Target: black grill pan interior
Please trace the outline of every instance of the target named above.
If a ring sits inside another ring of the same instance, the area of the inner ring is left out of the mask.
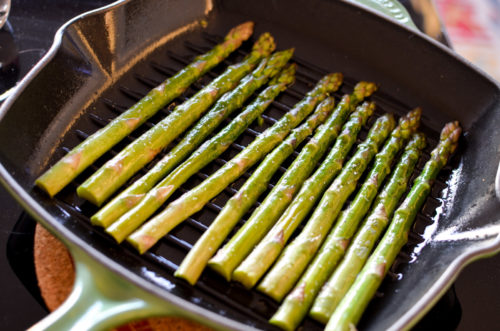
[[[204,208],[170,233],[148,252],[140,258],[126,243],[119,247],[100,228],[92,227],[89,219],[98,209],[90,203],[76,196],[75,190],[92,172],[97,170],[105,161],[118,153],[123,147],[168,114],[173,106],[187,99],[221,72],[227,65],[238,62],[248,53],[255,38],[253,38],[222,64],[204,76],[184,94],[145,124],[99,160],[55,197],[55,203],[79,221],[81,225],[105,242],[107,246],[114,247],[119,255],[127,254],[141,261],[138,263],[142,276],[204,307],[246,322],[257,327],[269,328],[267,321],[279,305],[271,299],[256,291],[248,291],[237,283],[229,283],[208,268],[194,288],[172,276],[185,255],[214,219],[225,203],[241,186],[251,174],[251,170],[230,186]],[[183,42],[185,48],[177,53],[168,49],[156,58],[145,61],[151,67],[137,69],[116,86],[109,97],[105,96],[96,102],[96,109],[87,115],[90,120],[75,127],[62,144],[59,152],[59,157],[71,149],[74,138],[83,139],[107,123],[111,117],[122,112],[145,95],[147,91],[189,63],[195,56],[208,50],[223,39],[221,35],[202,33],[200,38],[190,38]],[[279,96],[264,114],[264,122],[261,126],[255,123],[222,155],[188,181],[166,202],[165,206],[183,193],[195,186],[239,152],[261,132],[271,125],[304,96],[327,71],[296,56],[293,60],[297,65],[297,76],[296,83]],[[406,113],[411,107],[383,95],[373,97],[378,106],[375,114],[369,121],[357,140],[358,144],[366,136],[369,128],[378,116],[386,112],[398,115]],[[432,214],[439,203],[439,190],[435,190],[426,208],[419,218],[423,224],[432,224]],[[417,169],[421,170],[423,163],[428,159],[431,148],[437,141],[438,133],[425,126],[420,129],[427,134],[429,145]],[[347,76],[341,90],[335,94],[338,101],[344,93],[350,93],[357,79]],[[130,184],[141,176],[169,151],[168,147],[165,152],[160,155],[149,165],[130,180]],[[305,329],[321,328],[321,326],[309,318],[304,325]],[[268,187],[273,186],[286,169],[282,167]],[[415,232],[412,236],[412,245],[423,240]],[[438,188],[445,187],[446,176],[437,181]],[[250,214],[253,208],[235,229],[234,234]],[[164,283],[165,279],[176,286],[171,289]],[[391,272],[389,277],[394,280],[398,279],[397,273]],[[283,164],[290,164],[297,153]],[[400,261],[410,258],[401,254]],[[268,192],[259,198],[260,203]]]
[[[458,59],[441,54],[434,57],[428,54],[433,49],[406,30],[399,30],[378,18],[342,2],[314,1],[295,1],[293,6],[285,1],[268,2],[218,1],[207,18],[207,29],[193,28],[170,40],[135,65],[114,83],[100,90],[99,74],[90,75],[94,63],[79,48],[76,31],[80,30],[97,38],[99,33],[88,28],[88,22],[64,34],[62,49],[45,72],[34,80],[21,99],[12,106],[18,111],[9,113],[0,124],[0,139],[4,141],[19,138],[21,149],[3,149],[0,154],[3,165],[57,221],[86,241],[88,245],[156,286],[207,309],[245,324],[264,329],[274,329],[267,322],[277,308],[277,303],[256,291],[248,291],[236,283],[228,283],[211,270],[205,270],[195,287],[172,276],[175,269],[227,200],[243,183],[253,170],[243,176],[218,196],[201,211],[176,228],[142,257],[126,244],[118,245],[100,229],[90,225],[89,218],[98,208],[76,196],[75,189],[87,177],[128,143],[168,114],[174,105],[182,102],[223,70],[228,65],[242,59],[260,33],[268,31],[275,37],[279,50],[295,46],[296,54],[293,60],[298,66],[296,83],[276,99],[265,113],[263,125],[254,124],[219,158],[190,179],[169,201],[199,183],[238,152],[304,96],[325,73],[339,71],[345,74],[345,81],[336,97],[349,92],[358,80],[374,80],[381,88],[370,99],[377,103],[377,111],[360,135],[358,142],[366,136],[366,132],[377,116],[389,111],[399,117],[418,105],[423,107],[422,131],[427,135],[428,146],[417,167],[415,177],[429,156],[430,150],[436,145],[439,131],[446,121],[459,119],[466,130],[481,116],[495,107],[495,86],[469,68],[457,65]],[[230,28],[246,20],[254,20],[257,26],[254,36],[224,62],[202,78],[180,97],[97,161],[52,200],[32,186],[34,178],[87,136],[100,128],[143,96],[151,88],[186,65],[196,55],[204,52],[217,43]],[[427,226],[435,223],[443,204],[443,194],[453,169],[457,167],[467,144],[465,140],[449,164],[441,173],[430,196],[418,217],[408,245],[403,250],[361,324],[366,326],[387,302],[386,298],[396,293],[409,262],[416,258],[412,253],[415,247],[424,241],[422,234]],[[62,89],[59,95],[50,95],[67,101],[58,116],[57,101],[48,102],[49,95],[36,99],[43,86],[51,83],[56,74],[55,88]],[[82,100],[76,93],[64,92],[65,85],[71,91],[83,89],[93,96],[83,109],[71,104]],[[434,62],[424,62],[404,72],[400,69],[417,57],[432,58]],[[31,123],[19,122],[33,105],[39,105]],[[294,153],[270,183],[271,188],[298,153]],[[143,2],[137,1],[126,4],[126,20],[133,20],[128,15]],[[320,329],[321,325],[307,318],[303,325],[305,330]],[[173,8],[187,10],[192,3],[166,2]],[[464,82],[476,82],[467,87],[468,93],[462,93]],[[129,181],[135,180],[152,166],[154,162]],[[67,65],[59,73],[54,68],[61,63]],[[348,28],[353,34],[338,32]],[[467,112],[457,110],[459,106],[467,108]],[[437,62],[440,66],[437,73],[434,66]],[[440,93],[428,94],[438,88]]]

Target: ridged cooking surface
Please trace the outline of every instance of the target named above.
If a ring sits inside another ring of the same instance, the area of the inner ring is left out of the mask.
[[[207,268],[194,288],[172,276],[183,258],[210,224],[229,198],[236,192],[250,175],[254,167],[205,206],[203,210],[193,215],[165,237],[148,252],[141,256],[127,244],[118,245],[101,229],[90,225],[90,217],[99,209],[76,196],[76,187],[107,160],[118,153],[121,149],[167,115],[175,105],[186,100],[224,70],[227,65],[240,61],[250,49],[253,41],[247,42],[224,62],[199,80],[169,106],[160,111],[141,127],[96,162],[55,198],[59,205],[82,223],[91,232],[100,237],[126,259],[139,260],[141,265],[136,267],[133,271],[171,292],[178,293],[196,303],[218,313],[260,328],[274,328],[266,322],[278,308],[278,303],[255,290],[251,291],[245,290],[240,284],[227,282]],[[128,72],[128,81],[135,80],[135,84],[122,84],[115,86],[111,97],[104,97],[97,101],[97,109],[88,114],[92,124],[77,126],[72,134],[82,140],[109,122],[110,118],[121,113],[141,98],[151,89],[189,63],[195,55],[204,53],[221,40],[220,36],[204,33],[196,41],[185,40],[182,52],[166,51],[152,59],[147,59],[148,72]],[[297,65],[296,83],[280,95],[262,116],[264,120],[261,125],[254,123],[233,143],[229,149],[190,179],[169,199],[165,205],[201,182],[239,152],[261,132],[270,126],[304,96],[327,71],[299,58],[292,58]],[[450,172],[450,167],[446,167],[441,173],[422,211],[418,216],[408,244],[401,253],[378,294],[383,295],[384,288],[389,287],[401,277],[400,271],[401,265],[415,258],[411,253],[416,245],[423,242],[422,234],[426,226],[432,224],[441,203],[439,195],[446,186],[445,182]],[[377,103],[377,110],[357,138],[358,143],[365,138],[369,128],[376,118],[387,111],[399,116],[410,110],[401,103],[377,91],[370,99]],[[426,133],[428,145],[411,180],[419,173],[437,141],[438,133],[423,126],[420,130]],[[344,93],[350,93],[355,83],[364,77],[346,77],[340,90],[335,94],[337,101]],[[179,137],[150,164],[131,179],[128,185],[144,174],[183,137]],[[269,186],[270,190],[298,153],[300,148],[280,167]],[[308,318],[304,325],[305,329],[322,329],[321,325]],[[252,208],[231,234],[235,233],[252,212]],[[67,152],[75,145],[67,145],[60,154]],[[259,202],[265,198],[267,192],[260,196]],[[218,129],[230,122],[230,117]],[[363,178],[358,182],[363,183]]]

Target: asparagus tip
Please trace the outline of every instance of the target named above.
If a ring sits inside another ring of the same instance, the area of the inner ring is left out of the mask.
[[[458,140],[458,138],[461,132],[461,129],[458,121],[454,121],[446,124],[442,130],[440,140],[451,139],[454,141]]]
[[[426,139],[424,134],[420,132],[416,133],[414,133],[406,148],[407,149],[411,149],[414,147],[415,147],[420,150],[422,150],[426,145]]]
[[[375,102],[364,101],[360,106],[357,107],[362,108],[364,108],[368,115],[369,116],[370,116],[374,113],[376,106]]]
[[[259,36],[258,40],[254,43],[253,50],[254,51],[264,54],[267,56],[268,55],[275,50],[276,45],[274,39],[270,33],[266,32]]]
[[[267,66],[266,69],[269,68],[268,70],[273,69],[275,69],[277,64],[284,63],[286,63],[293,55],[295,49],[294,48],[290,48],[282,51],[276,52],[271,56],[267,62]]]
[[[362,81],[355,85],[354,92],[356,94],[359,99],[363,99],[373,94],[378,88],[377,84],[376,84],[372,82]]]
[[[282,83],[286,85],[289,85],[293,83],[295,79],[296,65],[297,64],[289,64],[281,73],[281,74],[274,79],[272,83]]]
[[[411,111],[406,114],[405,116],[401,117],[399,121],[399,125],[401,132],[404,137],[409,138],[411,134],[413,134],[418,129],[420,121],[422,110],[421,112],[421,108],[417,107]]]
[[[241,38],[244,39],[248,39],[251,35],[253,32],[254,26],[254,22],[250,21],[243,23],[231,29],[226,38],[227,39],[237,39]]]
[[[324,83],[328,91],[333,91],[337,90],[342,83],[343,81],[343,74],[339,72],[335,73],[333,73],[329,74],[322,78],[321,83]]]
[[[422,109],[420,107],[416,107],[416,108],[409,112],[408,115],[409,117],[416,118],[418,120],[420,120],[422,112]]]
[[[458,144],[458,141],[460,137],[462,130],[458,121],[452,121],[454,122],[447,123],[443,129],[441,135],[441,140],[445,140],[446,139],[450,141],[451,143],[450,150],[450,154],[452,154],[455,150]]]

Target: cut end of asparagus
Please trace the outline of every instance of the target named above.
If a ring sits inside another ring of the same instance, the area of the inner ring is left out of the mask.
[[[77,194],[79,197],[84,199],[88,201],[97,206],[99,206],[104,202],[99,200],[98,197],[93,194],[94,192],[89,191],[85,186],[81,185],[77,188]]]
[[[232,279],[242,284],[246,289],[250,289],[254,286],[257,281],[254,276],[252,278],[252,274],[247,271],[249,270],[241,270],[237,269],[233,272],[232,277]]]
[[[234,39],[247,39],[252,35],[254,28],[254,22],[250,21],[243,23],[231,29],[228,33],[225,39],[225,40]]]
[[[97,226],[103,227],[107,227],[108,225],[107,226],[105,222],[99,215],[95,214],[90,218],[90,220],[92,225]]]
[[[182,270],[179,268],[174,274],[175,277],[183,279],[193,286],[195,285],[198,278],[198,276],[195,276],[191,274],[186,274],[179,270]]]
[[[359,106],[358,107],[359,110],[357,110],[360,114],[361,112],[366,113],[366,118],[370,117],[374,112],[376,108],[376,106],[375,102],[369,102],[365,101],[364,103]]]
[[[47,184],[44,180],[44,176],[40,177],[35,181],[35,185],[37,186],[45,192],[52,198],[53,198],[56,193],[57,195],[57,191],[52,189],[52,186]]]
[[[130,231],[124,231],[124,229],[120,229],[117,225],[117,222],[116,222],[112,224],[107,228],[105,230],[106,232],[115,239],[117,243],[122,243],[130,233]]]
[[[232,280],[231,279],[231,272],[225,268],[224,269],[224,265],[219,263],[215,260],[214,259],[215,257],[216,259],[217,255],[212,259],[210,260],[209,261],[207,264],[211,269],[215,271],[222,276],[228,281]]]
[[[373,94],[378,88],[376,84],[372,82],[371,82],[362,81],[357,84],[356,85],[353,93],[358,100],[361,100]]]
[[[264,56],[268,56],[269,55],[275,50],[276,46],[274,39],[270,33],[266,32],[266,33],[261,34],[258,39],[254,44],[252,50],[253,52],[257,52],[264,55]]]
[[[126,238],[127,242],[133,246],[140,254],[144,253],[154,245],[158,240],[157,238],[147,235],[145,235],[134,233],[128,237]]]
[[[283,295],[282,291],[277,290],[273,284],[268,284],[271,282],[267,282],[265,277],[257,287],[257,290],[265,294],[273,299],[278,302],[282,301],[286,293],[284,294]]]

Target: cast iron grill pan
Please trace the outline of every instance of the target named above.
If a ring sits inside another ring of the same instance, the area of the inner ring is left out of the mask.
[[[482,252],[480,244],[492,244],[490,237],[482,241],[428,242],[422,247],[424,229],[432,228],[438,233],[450,228],[483,228],[498,218],[500,211],[493,187],[483,183],[493,183],[500,158],[498,150],[486,152],[483,146],[497,146],[500,139],[499,125],[500,93],[497,84],[442,48],[423,37],[343,1],[215,1],[211,10],[206,10],[207,2],[199,0],[173,1],[134,0],[82,18],[67,26],[50,57],[16,92],[17,99],[7,100],[0,123],[0,157],[3,179],[31,213],[88,252],[102,263],[140,285],[148,282],[155,285],[159,295],[169,301],[169,293],[238,322],[264,329],[273,329],[267,322],[278,304],[256,291],[248,291],[236,283],[228,283],[210,270],[205,271],[195,287],[173,277],[173,272],[227,199],[239,188],[248,174],[234,183],[200,212],[174,230],[142,257],[126,244],[118,245],[99,228],[91,226],[88,218],[98,209],[75,196],[76,187],[115,153],[172,110],[168,106],[100,159],[53,199],[33,187],[34,180],[67,151],[132,104],[153,86],[181,68],[194,56],[213,46],[231,27],[248,20],[257,23],[253,38],[268,30],[275,38],[279,49],[297,47],[293,61],[298,64],[297,82],[277,99],[265,114],[263,126],[253,125],[229,150],[188,181],[169,201],[198,183],[229,159],[293,105],[327,72],[341,71],[345,76],[345,83],[335,97],[350,92],[358,80],[372,80],[380,84],[380,90],[370,98],[378,104],[376,117],[387,111],[399,117],[416,106],[423,107],[422,130],[427,136],[428,146],[417,167],[418,172],[436,143],[439,131],[446,122],[458,119],[466,131],[449,166],[442,171],[418,218],[409,242],[360,324],[361,329],[386,329],[417,304],[417,309],[422,309],[422,297],[449,268],[465,252]],[[181,103],[231,63],[239,61],[251,47],[252,39],[174,102]],[[195,26],[162,43],[157,42],[169,33],[200,19],[206,19],[207,29]],[[152,45],[155,50],[141,57],[142,61],[130,63],[133,55]],[[308,330],[322,327],[308,318],[302,326]],[[211,319],[212,323],[228,324],[200,311],[191,312]],[[292,160],[293,155],[273,179],[273,185]],[[357,140],[363,140],[374,116]],[[113,66],[126,72],[115,75]],[[132,274],[142,277],[144,283],[137,280]],[[477,217],[469,217],[473,209]]]
[[[225,203],[241,186],[251,174],[252,169],[227,188],[204,208],[172,231],[148,252],[140,257],[127,243],[119,246],[101,228],[90,226],[90,218],[98,209],[90,203],[77,197],[76,189],[92,172],[97,170],[106,160],[114,156],[126,145],[169,113],[173,107],[187,99],[224,70],[226,66],[239,61],[248,53],[254,40],[249,40],[233,55],[190,87],[183,95],[161,111],[94,164],[54,198],[56,205],[78,220],[78,224],[118,254],[136,260],[142,276],[172,292],[177,293],[206,308],[256,327],[267,329],[271,327],[267,322],[279,305],[271,299],[255,290],[249,291],[236,282],[229,283],[208,268],[194,287],[172,276],[189,250],[214,219]],[[130,73],[128,78],[137,80],[120,83],[115,88],[119,93],[98,100],[96,109],[87,115],[89,120],[76,126],[63,143],[58,153],[59,157],[70,150],[75,137],[80,141],[109,122],[109,118],[122,112],[145,95],[148,89],[152,88],[190,62],[197,55],[203,53],[222,40],[220,35],[202,33],[202,40],[197,41],[185,40],[182,54],[167,50],[159,59],[149,59],[145,62],[153,69],[153,73],[140,70]],[[165,205],[201,182],[240,151],[260,133],[270,126],[302,98],[327,71],[295,56],[293,61],[298,65],[296,83],[279,96],[263,115],[264,122],[261,126],[254,122],[231,146],[227,151],[184,184],[168,201]],[[377,102],[377,109],[357,139],[357,144],[366,137],[368,130],[378,116],[386,112],[398,115],[405,114],[410,108],[379,92],[371,99]],[[416,224],[418,230],[431,223],[436,207],[440,205],[439,192],[445,187],[446,169],[440,177]],[[432,148],[436,144],[439,133],[424,126],[420,129],[427,134],[429,144],[417,167],[415,175],[419,173]],[[423,241],[419,233],[414,231],[408,248],[401,253],[395,266],[407,262],[412,258],[406,251],[411,252],[413,246]],[[350,92],[358,79],[347,76],[341,90],[335,94],[337,101],[344,94]],[[281,167],[269,185],[270,190],[298,154],[298,150]],[[133,177],[127,185],[139,178],[172,148],[179,138],[150,164]],[[320,324],[309,318],[304,323],[305,329],[322,329]],[[388,285],[402,276],[396,266],[389,274]],[[234,234],[253,210],[253,208],[231,233]],[[259,198],[258,206],[269,190]],[[232,119],[227,119],[221,126],[225,125]]]

